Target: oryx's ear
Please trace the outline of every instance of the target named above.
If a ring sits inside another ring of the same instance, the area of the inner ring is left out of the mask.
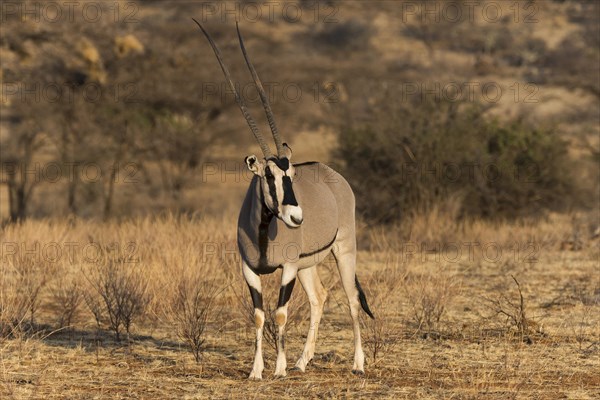
[[[245,158],[245,162],[247,165],[248,169],[257,175],[262,176],[264,171],[264,166],[262,162],[258,160],[256,156],[255,155],[251,155],[246,157]]]
[[[292,155],[292,151],[290,147],[289,147],[287,143],[283,143],[283,154],[280,155],[280,157],[284,157],[288,159],[289,160],[291,160]]]

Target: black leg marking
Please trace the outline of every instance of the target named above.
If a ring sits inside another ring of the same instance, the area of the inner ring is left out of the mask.
[[[281,286],[279,294],[278,304],[277,308],[282,307],[288,302],[292,292],[296,280],[295,278],[285,285]]]
[[[376,319],[369,308],[366,297],[361,287],[357,277],[355,275],[355,284],[357,289],[359,293],[359,300],[362,308],[372,319]]]
[[[260,292],[255,288],[248,284],[254,308],[258,309],[263,310],[263,301],[261,292]]]
[[[259,265],[258,267],[254,269],[254,272],[259,275],[271,274],[271,273],[275,272],[278,268],[282,268],[282,266],[275,267],[265,266]]]

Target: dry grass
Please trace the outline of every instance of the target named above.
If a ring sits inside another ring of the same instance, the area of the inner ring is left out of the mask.
[[[456,230],[454,239],[444,229],[437,237],[424,221],[413,221],[421,237],[429,237],[429,245],[417,252],[407,252],[399,240],[375,249],[380,230],[361,229],[361,237],[371,239],[371,249],[359,252],[359,276],[377,319],[363,321],[367,373],[363,378],[351,375],[352,335],[345,297],[339,285],[335,264],[329,259],[319,268],[322,279],[329,292],[315,358],[305,374],[291,371],[286,379],[271,379],[275,358],[273,348],[265,346],[266,379],[261,382],[246,381],[253,355],[254,329],[242,302],[249,297],[241,276],[235,241],[235,222],[230,219],[184,219],[167,216],[116,222],[41,220],[6,226],[2,232],[2,252],[0,368],[0,398],[276,398],[285,397],[482,398],[597,398],[600,394],[600,332],[599,328],[600,288],[597,278],[598,239],[583,238],[577,250],[561,250],[561,242],[572,235],[577,218],[558,216],[537,225],[473,223]],[[124,266],[134,269],[147,297],[144,309],[131,321],[129,342],[116,341],[105,312],[99,312],[98,322],[86,304],[95,295],[84,275],[98,266]],[[301,351],[308,326],[308,310],[304,293],[299,286],[292,297],[291,322],[288,332],[288,363],[292,363]],[[495,240],[505,252],[497,259],[464,250],[457,259],[449,249],[429,247],[432,242],[448,243],[451,238],[456,242]],[[536,326],[525,341],[515,334],[515,321],[489,307],[491,303],[526,319],[528,329]],[[535,259],[516,257],[509,243],[522,240],[539,244]],[[275,302],[278,273],[265,278],[266,305]],[[48,243],[64,251],[60,257],[48,257],[43,250]],[[31,250],[37,241],[40,250],[12,254],[13,243]],[[198,364],[190,350],[190,342],[199,344]],[[201,331],[181,329],[198,326],[194,321],[204,324]],[[30,295],[36,294],[32,320]],[[53,272],[39,276],[42,269]]]

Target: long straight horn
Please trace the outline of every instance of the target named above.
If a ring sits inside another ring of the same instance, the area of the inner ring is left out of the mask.
[[[267,144],[261,134],[254,120],[250,115],[245,103],[243,99],[238,92],[231,78],[229,71],[223,62],[220,51],[208,33],[196,19],[192,18],[202,31],[209,42],[224,74],[225,78],[235,95],[236,102],[239,106],[241,111],[261,148],[265,158],[269,158],[273,156]]]
[[[236,27],[241,49],[248,67],[251,73],[264,107],[269,125],[277,148],[278,156],[282,155],[284,151],[282,141],[279,135],[278,131],[270,104],[260,79],[255,69],[250,61],[245,48],[242,36],[240,32],[238,23],[236,21]]]

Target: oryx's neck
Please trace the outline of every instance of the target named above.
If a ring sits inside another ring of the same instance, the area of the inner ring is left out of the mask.
[[[241,211],[238,224],[238,239],[242,253],[247,263],[253,267],[257,268],[274,267],[268,258],[269,246],[269,242],[275,238],[276,234],[276,229],[270,225],[276,225],[275,216],[267,207],[264,200],[259,178],[254,177],[249,186],[244,204]]]
[[[260,180],[255,177],[251,182],[249,190],[251,199],[249,221],[254,231],[260,233],[260,227],[267,228],[270,222],[275,216],[267,207],[264,201],[263,194],[260,185]]]
[[[256,179],[253,189],[252,220],[253,230],[257,233],[259,256],[259,265],[268,266],[268,261],[267,257],[269,238],[269,227],[272,220],[275,216],[267,207],[264,200],[264,195],[260,187],[260,181]]]

